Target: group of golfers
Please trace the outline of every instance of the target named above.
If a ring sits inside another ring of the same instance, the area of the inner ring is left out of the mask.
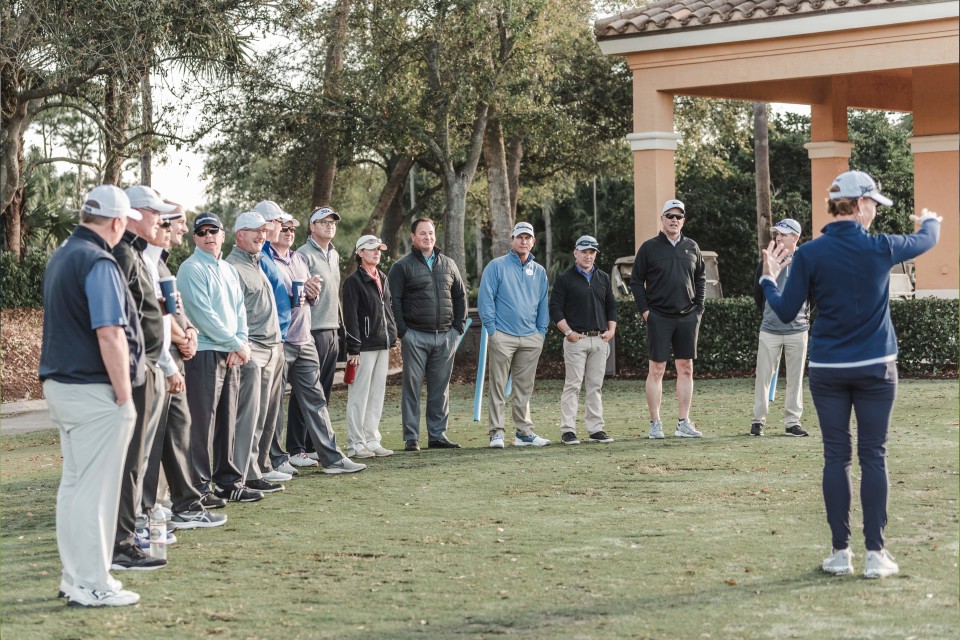
[[[459,449],[448,437],[449,389],[456,346],[467,325],[467,292],[456,264],[437,249],[434,222],[419,218],[410,225],[412,249],[385,273],[378,267],[385,245],[375,236],[363,235],[353,248],[357,268],[341,283],[340,257],[332,242],[341,216],[327,206],[311,212],[307,239],[294,251],[299,221],[270,200],[240,214],[229,232],[216,215],[201,212],[191,224],[196,251],[171,275],[165,258],[189,230],[183,208],[143,185],[124,190],[103,184],[86,195],[79,226],[50,259],[44,282],[44,321],[40,373],[51,416],[60,429],[63,474],[57,500],[57,539],[62,565],[61,596],[78,606],[123,606],[139,602],[109,571],[160,569],[167,560],[147,554],[146,523],[162,515],[172,530],[223,526],[228,516],[212,511],[231,501],[255,503],[309,466],[331,475],[365,470],[361,459],[390,456],[379,431],[390,352],[399,342],[402,354],[402,431],[405,451],[420,451],[421,389],[426,385],[427,448]],[[940,217],[923,209],[916,234],[899,236],[868,234],[879,205],[892,205],[868,174],[851,170],[837,177],[828,194],[829,221],[818,238],[798,247],[802,227],[793,219],[779,221],[757,272],[757,294],[763,313],[758,349],[752,435],[763,436],[769,386],[783,350],[787,361],[786,435],[803,436],[801,390],[811,305],[819,310],[810,337],[809,381],[824,441],[824,495],[833,548],[822,569],[833,574],[853,573],[850,523],[851,409],[856,410],[866,553],[863,574],[872,579],[899,571],[882,538],[887,518],[886,442],[896,389],[896,339],[888,312],[890,266],[928,251],[938,242]],[[579,445],[576,427],[580,389],[585,389],[585,441],[608,444],[600,393],[617,318],[610,276],[594,265],[600,248],[595,237],[582,236],[574,243],[574,264],[549,286],[546,270],[533,259],[534,228],[520,221],[511,232],[511,251],[486,265],[480,283],[478,310],[489,349],[488,447],[504,449],[509,395],[515,447],[543,447],[551,442],[535,433],[530,408],[539,357],[551,321],[563,333],[566,375],[560,403],[562,444]],[[698,244],[681,233],[687,213],[685,203],[671,198],[661,207],[659,235],[643,243],[635,258],[630,286],[648,333],[649,368],[646,386],[650,439],[665,438],[660,409],[665,365],[672,357],[677,369],[677,438],[702,438],[690,415],[697,342],[706,288],[705,265]],[[338,330],[345,332],[348,392],[346,453],[338,446],[327,409],[339,352]],[[236,235],[232,253],[221,255],[227,232]],[[290,384],[289,415],[284,416],[283,391]]]

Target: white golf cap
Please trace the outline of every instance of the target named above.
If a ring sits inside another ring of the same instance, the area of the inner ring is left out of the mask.
[[[260,213],[267,222],[276,221],[282,224],[291,222],[293,227],[299,227],[299,222],[292,215],[284,211],[275,201],[265,200],[256,204],[253,209],[254,212]]]
[[[515,226],[512,232],[511,237],[516,237],[522,234],[526,234],[532,236],[530,237],[535,237],[534,230],[533,226],[527,222],[518,222]]]
[[[131,207],[138,209],[151,209],[162,214],[174,212],[177,208],[177,204],[170,204],[166,203],[157,191],[150,187],[143,185],[136,185],[126,189],[125,192],[130,201]]]
[[[356,247],[356,251],[363,249],[375,249],[386,250],[387,247],[380,239],[373,235],[364,235],[357,240]]]
[[[662,214],[672,209],[676,208],[685,213],[685,206],[683,202],[677,199],[670,199],[665,202],[662,208]]]
[[[130,218],[136,220],[142,220],[142,214],[131,207],[129,198],[124,191],[113,185],[99,185],[88,193],[81,208],[82,212],[90,215],[113,218]]]
[[[801,226],[799,222],[790,218],[782,220],[772,227],[772,230],[784,234],[801,235]]]
[[[260,213],[252,211],[248,211],[240,214],[237,219],[234,225],[234,231],[249,229],[258,229],[273,224],[270,222],[266,221]]]
[[[329,217],[337,221],[341,221],[341,216],[332,209],[328,207],[320,207],[312,212],[309,221],[311,225],[318,220],[321,220]]]

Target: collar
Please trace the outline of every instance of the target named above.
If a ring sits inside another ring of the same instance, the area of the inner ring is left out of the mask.
[[[510,254],[516,262],[520,264],[520,266],[525,266],[536,259],[532,252],[528,254],[528,258],[526,262],[521,262],[518,254],[511,248],[509,256]]]
[[[590,272],[583,270],[575,261],[573,267],[576,269],[577,273],[578,272],[586,278],[591,278],[597,271],[595,264],[593,268]]]
[[[135,234],[130,231],[125,231],[123,236],[122,241],[132,246],[137,251],[142,253],[148,244],[144,239]]]
[[[322,248],[320,246],[311,235],[308,237],[308,241],[318,250],[325,254],[329,254],[330,252],[336,250],[332,242],[329,243],[328,247],[329,248],[325,250]]]
[[[216,265],[220,260],[209,253],[205,251],[198,247],[195,247],[194,254],[193,254],[198,260],[212,264]],[[222,251],[221,254],[222,257]]]
[[[271,244],[269,247],[269,256],[276,261],[280,261],[284,264],[290,264],[293,259],[294,251],[288,250],[287,256],[281,255],[277,249]],[[265,245],[263,250],[267,250],[267,246]]]
[[[91,242],[108,252],[110,252],[111,248],[107,242],[98,234],[94,231],[82,225],[77,225],[72,234],[77,237]]]
[[[143,253],[145,257],[155,262],[160,260],[162,256],[163,252],[163,248],[156,245],[148,245],[143,249]]]
[[[681,232],[675,244],[661,229],[658,235],[665,241],[669,243],[673,246],[679,245],[686,237]]]
[[[253,264],[258,264],[262,257],[262,253],[258,252],[255,254],[250,253],[234,245],[230,255],[237,254],[238,258]]]
[[[839,220],[828,223],[821,229],[821,233],[834,235],[856,233],[861,232],[866,233],[866,229],[860,222],[851,220]]]

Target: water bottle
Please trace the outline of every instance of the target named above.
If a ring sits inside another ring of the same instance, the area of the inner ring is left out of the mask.
[[[150,511],[149,520],[150,556],[159,559],[166,559],[167,555],[166,548],[166,523],[163,512],[157,508]]]

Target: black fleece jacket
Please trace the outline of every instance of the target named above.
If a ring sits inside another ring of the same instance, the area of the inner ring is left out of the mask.
[[[704,303],[706,286],[705,265],[697,243],[682,235],[675,247],[661,230],[658,235],[642,244],[635,258],[630,285],[640,314],[650,310],[662,315],[680,316],[695,312],[702,312]]]

